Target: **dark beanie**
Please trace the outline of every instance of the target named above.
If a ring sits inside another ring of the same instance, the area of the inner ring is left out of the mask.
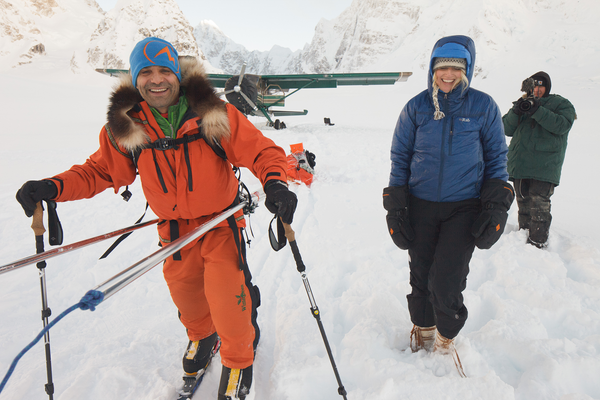
[[[551,80],[549,76],[546,72],[542,71],[541,71],[532,75],[530,78],[537,80],[542,82],[542,86],[544,86],[546,90],[543,97],[547,97],[550,93],[551,87]]]

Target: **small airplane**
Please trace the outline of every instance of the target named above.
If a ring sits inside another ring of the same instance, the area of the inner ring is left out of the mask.
[[[309,88],[335,88],[339,86],[360,85],[392,85],[398,82],[406,82],[413,72],[346,73],[324,74],[255,75],[245,73],[247,63],[244,63],[238,75],[224,74],[206,74],[213,87],[224,90],[216,93],[220,96],[225,96],[227,100],[246,116],[250,115],[265,117],[268,125],[280,130],[287,126],[277,118],[274,122],[272,117],[291,116],[300,116],[308,114],[308,110],[299,111],[273,110],[272,107],[285,107],[285,99],[302,89]],[[115,76],[129,71],[121,69],[96,69],[96,71],[110,76]],[[333,126],[326,117],[325,122]]]

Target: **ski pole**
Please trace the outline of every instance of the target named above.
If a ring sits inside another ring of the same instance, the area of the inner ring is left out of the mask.
[[[175,253],[225,220],[236,212],[257,203],[259,198],[259,193],[256,192],[244,199],[237,205],[229,209],[222,212],[210,220],[153,253],[94,288],[93,291],[102,292],[104,301],[155,266],[171,255]]]
[[[155,219],[144,223],[137,224],[111,232],[84,240],[71,244],[59,247],[57,247],[47,251],[44,251],[42,246],[42,252],[13,262],[2,266],[0,266],[0,275],[7,272],[35,263],[75,250],[80,249],[85,247],[122,234],[140,229],[144,227],[156,224],[159,219]],[[41,222],[42,226],[43,229],[43,222]]]
[[[145,258],[114,276],[103,283],[88,291],[81,301],[63,312],[44,328],[42,332],[15,358],[6,375],[0,384],[0,394],[4,388],[22,356],[41,339],[42,333],[45,338],[50,329],[59,321],[77,308],[94,311],[95,307],[148,271],[165,259],[180,250],[192,241],[206,233],[239,210],[251,212],[257,207],[258,200],[262,193],[256,192],[251,195],[248,191],[247,195],[243,195],[240,203],[234,207],[224,211],[215,217]],[[41,221],[41,206],[38,202],[41,229],[45,230]],[[37,222],[35,214],[33,219]]]
[[[338,385],[338,393],[346,400],[346,391],[341,381],[332,353],[320,316],[320,313],[311,289],[306,273],[306,268],[302,260],[295,238],[295,233],[290,224],[282,223],[285,230],[285,235],[290,245],[297,267],[298,272],[300,273],[311,305],[311,310],[312,314],[316,320],[328,354]]]
[[[38,202],[33,215],[32,225],[31,226],[35,234],[36,246],[36,253],[44,253],[44,246],[43,235],[46,231],[43,222],[43,210],[41,202]],[[50,307],[48,309],[46,279],[45,273],[46,261],[39,261],[36,266],[39,270],[40,281],[41,285],[42,313],[43,327],[46,328],[51,312]],[[52,377],[51,355],[50,346],[50,339],[49,332],[46,332],[44,336],[47,373],[48,382],[45,386],[46,393],[48,394],[50,400],[53,400],[54,387]]]

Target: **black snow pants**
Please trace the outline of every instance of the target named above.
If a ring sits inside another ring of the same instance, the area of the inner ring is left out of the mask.
[[[518,220],[520,229],[529,229],[529,239],[535,243],[542,245],[547,242],[552,219],[551,212],[551,204],[550,197],[553,195],[555,186],[553,183],[529,179],[517,179],[514,181],[518,208]]]
[[[466,281],[469,270],[469,263],[475,247],[475,240],[471,233],[471,228],[481,209],[480,200],[476,199],[448,203],[427,201],[411,196],[409,207],[410,222],[415,232],[415,238],[411,243],[409,251],[410,281],[412,291],[407,297],[411,320],[416,326],[427,327],[435,325],[442,336],[451,339],[458,335],[467,320],[468,312],[464,305],[462,292],[466,287]]]

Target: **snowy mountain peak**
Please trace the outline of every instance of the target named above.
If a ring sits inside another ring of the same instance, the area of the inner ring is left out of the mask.
[[[502,2],[463,0],[459,4],[433,0],[354,0],[350,7],[333,20],[323,20],[317,25],[313,39],[304,51],[302,57],[302,69],[307,72],[354,72],[370,70],[394,70],[402,66],[426,70],[431,49],[436,40],[444,36],[461,34],[470,36],[475,41],[478,57],[475,75],[484,79],[492,68],[510,61],[507,55],[516,57],[512,62],[544,62],[547,57],[539,57],[540,52],[532,50],[536,48],[550,49],[554,52],[562,52],[569,43],[585,42],[592,35],[593,17],[584,10],[597,8],[597,0],[582,0],[576,3],[569,3],[559,0],[546,0],[528,1],[514,0]],[[578,54],[580,64],[585,54]],[[515,53],[514,48],[526,49]],[[563,26],[559,29],[549,29],[555,26]]]
[[[53,9],[58,7],[57,1],[53,0],[32,0],[31,3],[33,7],[37,10],[37,14],[48,17],[53,15],[54,13]]]
[[[30,63],[35,59],[43,59],[47,56],[54,61],[58,58],[68,61],[72,57],[75,50],[73,32],[77,33],[76,40],[81,41],[82,36],[85,41],[102,16],[103,12],[94,0],[35,0],[31,1],[21,0],[0,0],[0,24],[3,28],[0,32],[0,62],[3,66],[8,68]]]
[[[92,34],[88,51],[88,63],[97,68],[129,68],[129,56],[133,45],[145,37],[154,36],[170,41],[181,55],[189,55],[205,59],[199,50],[193,35],[192,28],[174,0],[120,0],[112,10],[108,12]]]
[[[355,0],[350,7],[332,21],[322,19],[317,26],[313,40],[305,50],[302,57],[304,69],[311,72],[321,73],[332,72],[349,72],[361,70],[383,56],[390,54],[400,46],[403,40],[418,24],[418,20],[421,10],[420,6],[402,1],[372,0]]]
[[[194,35],[203,52],[206,56],[211,65],[217,67],[225,73],[229,73],[234,74],[238,72],[245,61],[247,64],[247,72],[258,74],[270,74],[286,72],[300,72],[297,66],[299,63],[300,55],[299,51],[293,52],[287,48],[275,46],[269,51],[264,52],[247,50],[244,46],[236,43],[230,38],[211,20],[202,21],[194,30]]]

